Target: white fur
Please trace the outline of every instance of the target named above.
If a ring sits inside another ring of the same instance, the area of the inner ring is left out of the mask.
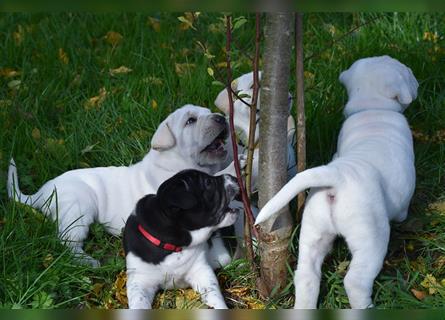
[[[256,224],[260,223],[269,218],[300,192],[307,188],[311,188],[304,211],[300,235],[298,265],[295,274],[295,308],[316,308],[321,273],[320,268],[325,256],[330,250],[333,241],[338,234],[343,236],[352,254],[352,259],[344,281],[345,288],[352,308],[366,308],[372,306],[371,298],[373,283],[381,268],[387,249],[390,231],[390,220],[403,221],[407,216],[409,204],[415,188],[415,174],[413,144],[411,132],[407,122],[401,112],[416,98],[418,84],[410,69],[398,61],[387,56],[359,59],[346,71],[341,74],[340,80],[347,88],[349,99],[344,111],[346,119],[339,135],[337,153],[329,164],[304,171],[298,174],[288,183],[266,204],[257,217]]]
[[[237,218],[237,213],[228,213],[218,226],[212,227],[207,227],[197,230],[191,232],[192,240],[191,244],[179,252],[172,253],[165,258],[161,263],[157,264],[148,263],[144,261],[130,252],[126,257],[127,275],[127,296],[130,309],[151,309],[153,300],[156,293],[159,289],[167,289],[191,287],[200,294],[203,302],[209,306],[218,309],[227,309],[225,302],[220,290],[217,278],[208,260],[207,251],[207,241],[214,230],[233,224]]]
[[[208,109],[191,105],[187,105],[172,113],[163,121],[154,135],[152,141],[153,147],[141,161],[128,167],[102,167],[73,170],[67,172],[47,182],[33,195],[25,195],[20,192],[15,164],[12,159],[9,169],[7,186],[9,197],[37,208],[50,215],[53,219],[58,221],[58,227],[60,236],[84,262],[97,266],[98,262],[85,254],[82,248],[83,242],[87,237],[90,224],[95,221],[102,223],[111,234],[119,235],[128,217],[134,208],[138,200],[145,195],[155,193],[160,184],[178,172],[184,169],[197,169],[213,175],[225,166],[225,162],[221,161],[212,165],[200,165],[198,158],[199,152],[207,145],[206,136],[212,128],[212,114]],[[197,122],[188,128],[184,128],[184,123],[190,115],[197,117]]]

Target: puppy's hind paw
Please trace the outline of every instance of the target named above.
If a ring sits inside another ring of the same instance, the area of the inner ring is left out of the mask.
[[[101,266],[100,262],[97,260],[88,255],[84,254],[76,254],[76,259],[79,264],[92,267],[93,268],[97,268]]]

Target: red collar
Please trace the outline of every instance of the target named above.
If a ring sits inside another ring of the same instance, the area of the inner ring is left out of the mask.
[[[160,247],[168,251],[180,252],[182,251],[182,247],[176,246],[172,244],[168,243],[163,243],[163,242],[152,235],[147,231],[139,224],[138,223],[138,228],[142,235],[149,241],[153,244],[158,247]]]

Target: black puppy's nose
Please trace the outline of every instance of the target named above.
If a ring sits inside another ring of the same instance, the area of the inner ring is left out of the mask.
[[[221,115],[216,114],[214,115],[213,115],[212,119],[219,124],[225,124],[226,122],[226,121],[225,117]]]

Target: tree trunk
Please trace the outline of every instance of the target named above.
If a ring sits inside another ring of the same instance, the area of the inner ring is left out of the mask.
[[[297,124],[296,135],[297,141],[296,145],[297,161],[297,172],[301,172],[305,170],[306,166],[306,139],[305,116],[304,93],[304,68],[303,61],[304,57],[303,50],[303,13],[296,13],[295,20],[295,48],[296,52],[295,56],[296,60],[296,91],[297,101],[296,105],[297,111]],[[304,191],[298,194],[296,217],[296,221],[300,223],[302,214],[305,199],[305,193]]]
[[[287,180],[287,120],[289,113],[288,105],[289,77],[290,72],[293,18],[293,13],[268,13],[266,17],[265,34],[265,46],[263,59],[264,63],[261,87],[261,109],[259,147],[260,145],[259,160],[259,204],[260,208],[280,190]],[[286,285],[287,273],[286,263],[288,256],[288,248],[292,227],[292,220],[287,206],[277,217],[276,220],[272,219],[261,224],[259,228],[259,246],[261,257],[261,268],[260,272],[263,284],[262,293],[269,295],[273,288],[281,289]]]

